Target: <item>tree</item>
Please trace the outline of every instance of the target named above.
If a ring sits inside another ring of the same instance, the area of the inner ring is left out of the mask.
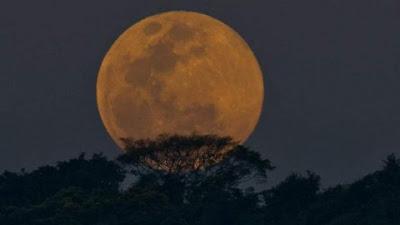
[[[125,173],[121,167],[116,163],[108,160],[102,154],[94,154],[91,159],[86,159],[83,153],[77,158],[64,162],[60,162],[55,166],[43,166],[30,173],[17,173],[5,172],[0,177],[0,207],[13,205],[16,206],[39,203],[66,187],[78,187],[88,191],[95,190],[99,190],[111,192],[119,190],[119,183],[125,178]]]
[[[18,173],[4,172],[0,177],[0,224],[9,225],[186,225],[294,225],[400,225],[400,160],[392,154],[385,161],[382,169],[370,174],[351,184],[335,186],[324,190],[320,190],[320,176],[308,171],[305,175],[292,174],[280,183],[272,188],[258,192],[252,187],[256,182],[265,182],[268,174],[273,168],[268,160],[261,158],[259,154],[233,142],[229,139],[212,136],[167,136],[154,140],[133,141],[126,154],[120,156],[119,161],[107,160],[103,155],[95,155],[87,160],[84,155],[64,162],[60,162],[53,166],[45,166],[31,172],[22,171]],[[136,178],[121,189],[121,183],[128,171]],[[187,149],[193,150],[201,159],[195,159]],[[156,160],[167,160],[160,163]],[[206,160],[209,155],[211,160]]]
[[[168,173],[183,173],[195,170],[203,169],[221,161],[229,152],[233,150],[237,143],[233,142],[230,137],[219,137],[212,135],[193,135],[189,136],[171,135],[161,135],[155,139],[148,139],[134,140],[125,138],[121,139],[125,144],[126,153],[118,158],[122,163],[143,167],[153,170],[162,171]]]
[[[128,166],[133,174],[140,177],[133,188],[143,187],[155,189],[164,194],[175,209],[173,221],[192,221],[188,224],[193,224],[193,221],[199,221],[199,224],[235,224],[245,217],[246,209],[254,212],[259,202],[258,195],[252,192],[244,193],[239,186],[244,182],[251,180],[265,181],[267,177],[267,172],[273,169],[269,160],[264,159],[257,153],[235,143],[229,138],[224,137],[191,135],[193,136],[163,136],[155,140],[149,140],[133,141],[125,140],[127,144],[127,153],[119,157],[119,161]],[[168,221],[172,221],[171,217]]]
[[[264,209],[265,213],[265,220],[271,224],[299,224],[302,219],[302,213],[306,211],[317,199],[320,186],[320,177],[313,173],[308,171],[305,177],[296,173],[289,176],[282,182],[275,187],[269,190],[263,192],[265,205]]]

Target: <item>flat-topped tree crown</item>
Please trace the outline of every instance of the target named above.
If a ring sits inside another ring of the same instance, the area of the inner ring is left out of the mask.
[[[127,138],[120,139],[125,143],[126,154],[122,155],[119,160],[124,163],[130,163],[134,165],[139,165],[151,168],[151,169],[163,171],[171,173],[178,173],[199,170],[215,164],[224,159],[224,157],[236,148],[238,143],[233,141],[231,137],[220,137],[213,135],[193,135],[189,136],[169,135],[161,135],[155,139],[147,139],[135,140]]]

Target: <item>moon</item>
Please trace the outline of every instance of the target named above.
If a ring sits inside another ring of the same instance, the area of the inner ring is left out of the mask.
[[[255,55],[240,35],[227,25],[216,19],[200,13],[181,11],[172,11],[148,17],[140,21],[129,28],[115,41],[103,59],[97,78],[97,101],[99,113],[107,131],[121,149],[126,148],[120,138],[145,139],[152,139],[162,134],[181,135],[192,135],[190,134],[228,136],[242,144],[254,130],[260,117],[264,96],[263,76]]]

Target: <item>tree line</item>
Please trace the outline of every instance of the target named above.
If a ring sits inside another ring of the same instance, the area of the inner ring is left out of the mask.
[[[269,189],[257,191],[254,187],[267,182],[268,175],[274,168],[269,160],[263,158],[256,152],[232,142],[229,138],[207,136],[173,137],[161,137],[156,140],[127,141],[127,152],[113,161],[98,153],[88,158],[83,154],[76,158],[58,163],[52,166],[44,166],[30,172],[22,171],[17,173],[5,171],[0,176],[0,224],[9,225],[262,225],[400,225],[400,160],[391,154],[382,164],[382,168],[350,184],[321,189],[319,176],[311,171],[304,174],[291,174],[279,184]]]

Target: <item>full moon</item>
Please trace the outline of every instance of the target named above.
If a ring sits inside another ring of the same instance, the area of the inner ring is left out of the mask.
[[[179,135],[192,135],[190,134],[228,136],[239,143],[243,143],[253,131],[259,119],[263,103],[264,93],[262,72],[255,56],[245,41],[230,27],[218,20],[206,15],[198,13],[181,11],[173,11],[148,17],[135,24],[125,31],[113,44],[103,59],[97,79],[97,103],[101,118],[108,132],[120,148],[125,148],[121,138],[142,139],[152,139],[162,134]]]

